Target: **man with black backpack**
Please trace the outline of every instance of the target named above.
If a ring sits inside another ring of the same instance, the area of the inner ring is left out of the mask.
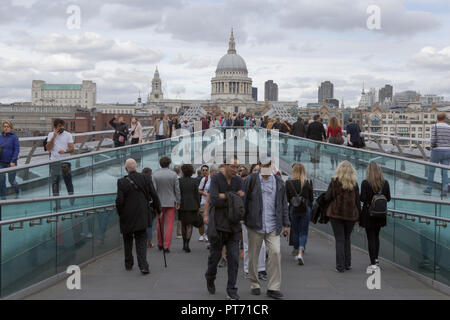
[[[245,214],[244,223],[247,227],[248,235],[249,277],[252,295],[261,295],[261,288],[258,276],[258,261],[263,240],[269,254],[266,267],[268,282],[267,295],[272,298],[277,299],[282,299],[283,295],[280,290],[281,284],[281,253],[280,249],[281,241],[281,232],[286,237],[289,232],[289,212],[285,189],[285,185],[282,179],[278,175],[274,174],[271,162],[261,165],[261,169],[260,173],[254,173],[247,177],[244,184],[244,200]]]
[[[150,273],[149,266],[146,258],[147,244],[147,228],[152,225],[153,213],[152,209],[159,215],[161,211],[160,200],[153,186],[152,180],[149,176],[137,172],[137,165],[135,159],[128,159],[124,165],[128,175],[118,180],[117,185],[117,189],[116,206],[120,221],[120,229],[123,236],[124,243],[125,263],[125,267],[128,271],[132,269],[134,263],[134,259],[132,254],[133,236],[135,241],[137,258],[138,263],[141,273],[145,275]],[[150,208],[150,201],[152,201],[152,208]]]

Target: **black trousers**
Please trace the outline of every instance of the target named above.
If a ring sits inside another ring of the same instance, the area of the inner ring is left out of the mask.
[[[331,218],[330,220],[335,238],[336,246],[336,269],[342,271],[346,268],[351,267],[351,235],[355,222],[338,219]]]
[[[135,241],[135,242],[138,265],[140,270],[148,269],[149,267],[146,257],[147,249],[147,233],[145,228],[144,230],[136,231],[133,233],[123,234],[124,245],[125,259],[125,267],[132,267],[134,263],[134,260],[132,252],[133,242],[133,236]]]
[[[232,233],[217,231],[219,235],[218,237],[209,239],[210,243],[210,247],[208,261],[208,268],[205,275],[207,280],[215,280],[216,278],[218,264],[222,256],[222,249],[225,244],[227,252],[226,251],[228,275],[227,293],[237,293],[236,285],[239,266],[239,257],[240,251],[239,246],[240,236],[240,232],[236,233]]]
[[[125,140],[124,142],[114,141],[114,147],[116,148],[125,146]]]
[[[368,243],[368,248],[370,260],[372,265],[376,264],[375,263],[375,260],[378,259],[379,251],[380,246],[379,235],[381,228],[382,227],[376,227],[372,228],[366,228],[366,232]]]

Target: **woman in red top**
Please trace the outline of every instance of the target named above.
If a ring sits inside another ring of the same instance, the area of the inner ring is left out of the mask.
[[[339,125],[338,121],[336,117],[332,117],[328,126],[327,131],[327,138],[329,143],[334,144],[342,145],[344,143],[342,129]],[[331,154],[330,152],[330,158],[333,171],[336,165],[336,168],[339,162],[338,156],[338,152],[335,151],[337,150],[332,150]]]
[[[342,144],[337,142],[339,141],[332,141],[334,140],[338,140],[333,138],[333,137],[343,136],[342,129],[339,125],[336,117],[332,117],[328,126],[327,131],[327,140],[328,138],[330,143],[337,144]],[[331,140],[330,138],[329,140],[330,136],[332,137]]]

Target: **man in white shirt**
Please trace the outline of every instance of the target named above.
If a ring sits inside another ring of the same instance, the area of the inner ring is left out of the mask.
[[[46,148],[50,153],[50,160],[62,160],[70,158],[70,153],[74,152],[74,142],[71,134],[64,129],[65,123],[63,119],[55,119],[53,124],[54,126],[54,131],[48,134]],[[71,173],[71,163],[60,161],[55,163],[50,164],[50,169],[53,194],[55,196],[59,196],[60,181],[62,176],[68,192],[71,196],[74,192]]]

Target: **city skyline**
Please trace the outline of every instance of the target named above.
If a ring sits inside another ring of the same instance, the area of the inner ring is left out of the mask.
[[[65,27],[68,18],[66,2],[42,3],[35,1],[7,0],[0,10],[0,15],[3,32],[0,38],[0,102],[31,101],[31,80],[44,80],[48,83],[78,83],[82,80],[92,80],[98,84],[98,103],[129,103],[137,100],[138,93],[149,94],[156,65],[161,75],[165,98],[204,99],[210,96],[210,80],[215,70],[217,61],[223,54],[231,27],[235,30],[236,41],[240,53],[247,63],[254,87],[263,88],[266,80],[273,79],[279,86],[279,100],[297,100],[301,106],[317,101],[317,88],[321,82],[329,80],[335,85],[335,97],[344,98],[347,106],[358,106],[362,84],[379,89],[386,84],[392,84],[395,92],[414,90],[424,94],[438,94],[450,98],[450,45],[443,42],[449,29],[450,4],[440,0],[428,1],[417,0],[405,1],[339,1],[332,5],[324,1],[273,2],[268,0],[226,1],[128,1],[126,6],[117,1],[106,4],[96,1],[77,0],[81,13],[81,29],[70,30]],[[379,5],[381,10],[381,30],[371,30],[366,27],[367,7],[371,4]],[[10,11],[22,13],[18,19],[10,19]],[[44,21],[38,13],[43,11],[49,14]],[[322,25],[307,16],[312,14]]]

